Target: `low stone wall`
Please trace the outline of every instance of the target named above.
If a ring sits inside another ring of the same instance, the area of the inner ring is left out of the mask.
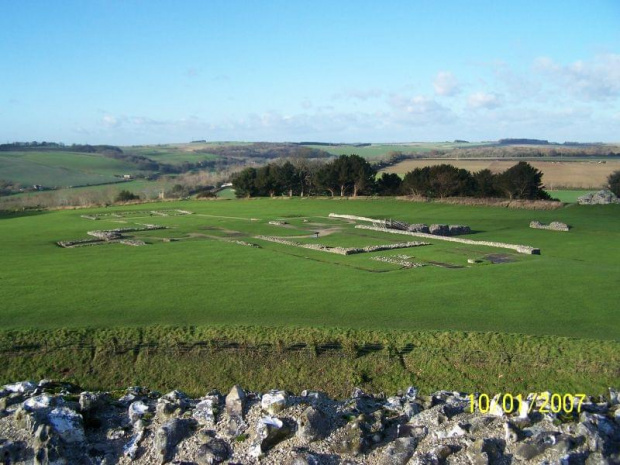
[[[421,263],[415,263],[410,261],[406,258],[402,258],[395,256],[378,256],[370,258],[373,260],[396,265],[400,266],[404,268],[416,268],[426,266]]]
[[[472,233],[470,226],[460,225],[434,224],[430,226],[423,224],[409,224],[405,222],[391,219],[383,220],[357,216],[353,215],[330,213],[329,217],[334,218],[368,222],[372,222],[374,226],[382,226],[386,228],[391,229],[416,232],[429,233],[434,235],[451,236],[466,234]]]
[[[327,216],[331,218],[342,219],[346,219],[350,220],[359,221],[370,222],[378,224],[385,224],[387,220],[382,220],[359,216],[342,214],[331,213]]]
[[[271,242],[297,247],[342,255],[348,255],[373,252],[385,250],[389,250],[430,245],[429,243],[415,241],[411,242],[371,246],[360,248],[331,247],[318,244],[313,244],[301,243],[284,239],[279,237],[269,236],[255,236],[255,238]]]
[[[538,221],[531,221],[529,227],[535,229],[540,229],[558,231],[567,232],[571,229],[567,224],[560,222],[555,221],[548,224],[544,224]]]
[[[0,392],[0,455],[4,463],[77,464],[219,464],[310,465],[365,464],[369,465],[450,464],[612,464],[620,461],[620,399],[617,391],[610,389],[607,398],[584,397],[583,401],[563,404],[571,413],[553,413],[543,399],[525,395],[521,403],[491,396],[487,414],[482,414],[471,405],[487,405],[475,394],[441,390],[425,396],[412,386],[392,396],[373,395],[356,388],[348,399],[334,400],[317,391],[303,391],[299,396],[278,389],[263,393],[247,391],[235,385],[226,396],[214,389],[201,398],[191,398],[178,390],[163,394],[140,387],[130,387],[119,397],[106,392],[83,391],[73,384],[43,380],[37,383],[27,381],[4,386]]]
[[[467,244],[474,245],[478,245],[501,248],[511,249],[523,254],[540,254],[540,249],[529,246],[486,241],[477,241],[469,239],[433,235],[425,233],[406,231],[395,230],[372,226],[356,225],[354,228],[378,231],[382,232],[420,237]]]
[[[90,245],[100,245],[110,243],[120,243],[126,245],[139,246],[146,245],[145,242],[138,240],[132,240],[124,238],[122,233],[166,229],[168,227],[150,224],[145,224],[140,227],[135,227],[119,228],[111,230],[102,230],[88,231],[87,234],[96,238],[97,239],[82,239],[66,241],[58,241],[57,244],[62,247],[67,248]]]

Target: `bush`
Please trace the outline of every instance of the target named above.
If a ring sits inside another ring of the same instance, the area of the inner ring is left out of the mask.
[[[127,190],[123,190],[118,193],[118,194],[115,199],[116,202],[124,202],[136,200],[139,200],[140,198],[139,196]]]
[[[609,188],[615,195],[620,197],[620,170],[618,170],[609,175],[608,180],[607,178]]]

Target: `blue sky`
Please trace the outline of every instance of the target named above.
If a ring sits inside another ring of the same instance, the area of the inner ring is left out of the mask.
[[[332,1],[169,1],[145,0],[7,1],[0,3],[0,141],[46,140],[73,143],[141,144],[206,140],[376,142],[438,141],[458,139],[491,140],[506,137],[530,137],[561,141],[620,141],[620,0],[558,1]]]

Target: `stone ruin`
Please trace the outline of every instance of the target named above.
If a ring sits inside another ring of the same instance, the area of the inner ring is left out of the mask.
[[[259,235],[254,238],[280,244],[297,247],[342,255],[349,255],[387,250],[391,250],[405,248],[417,247],[431,244],[417,241],[381,245],[369,246],[358,248],[333,247],[312,243],[302,243],[281,238],[282,237],[267,236]]]
[[[582,196],[578,197],[578,203],[581,205],[599,205],[616,204],[620,203],[620,199],[612,192],[609,190],[604,189],[594,193],[589,193]]]
[[[374,226],[397,230],[417,232],[442,236],[454,236],[467,234],[471,234],[471,227],[464,225],[433,224],[429,226],[425,224],[409,224],[403,221],[390,219],[382,220],[359,216],[331,213],[328,215],[330,218],[345,219],[356,221],[371,222]]]
[[[123,234],[131,232],[149,231],[154,230],[166,229],[168,227],[150,224],[145,224],[139,227],[135,227],[119,228],[111,230],[102,230],[88,231],[87,234],[95,238],[93,239],[83,239],[64,241],[58,241],[56,244],[64,248],[69,248],[85,246],[100,245],[112,243],[118,243],[133,246],[142,246],[147,244],[144,241],[124,238]]]
[[[141,216],[163,216],[161,217],[176,216],[190,215],[194,213],[188,210],[174,209],[163,209],[159,210],[133,210],[109,213],[89,214],[80,215],[83,219],[97,220],[108,217],[119,218],[123,218]]]
[[[567,232],[571,229],[567,224],[560,222],[555,221],[548,224],[544,224],[538,221],[531,221],[529,227],[535,229],[540,229],[558,231]]]
[[[395,234],[408,235],[418,237],[461,243],[472,245],[479,245],[491,247],[511,249],[523,254],[528,254],[539,255],[541,249],[525,245],[513,244],[497,242],[473,240],[464,238],[440,236],[419,232],[405,231],[401,230],[387,229],[382,227],[361,225],[356,225],[355,229],[363,229],[390,233]]]
[[[215,390],[199,398],[192,398],[177,390],[163,394],[140,387],[129,388],[119,397],[106,392],[85,392],[73,384],[43,380],[38,383],[22,382],[6,385],[0,391],[0,456],[4,463],[67,464],[207,464],[348,465],[461,464],[468,465],[511,464],[571,464],[602,465],[620,463],[620,399],[617,391],[610,388],[608,396],[587,396],[577,413],[576,402],[569,405],[571,413],[540,412],[543,403],[529,396],[512,411],[502,410],[502,397],[495,396],[487,413],[471,412],[471,396],[462,392],[442,391],[423,396],[413,386],[392,396],[368,394],[356,388],[349,399],[335,400],[318,391],[303,391],[300,396],[279,390],[263,393],[246,391],[235,385],[226,396]]]

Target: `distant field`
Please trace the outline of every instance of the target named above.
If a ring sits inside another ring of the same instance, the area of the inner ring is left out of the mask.
[[[197,147],[191,144],[185,145],[148,146],[144,147],[127,147],[123,149],[125,152],[145,156],[158,162],[176,165],[186,162],[193,163],[208,160],[218,159],[217,155],[205,153],[195,153],[193,150],[206,147],[202,146]]]
[[[391,152],[416,153],[425,153],[434,150],[447,150],[462,147],[478,146],[484,144],[457,144],[448,142],[442,143],[414,143],[392,144],[372,144],[368,146],[357,146],[344,144],[335,146],[313,145],[307,145],[310,147],[326,151],[334,155],[345,155],[356,154],[365,158],[371,159],[387,155]]]
[[[39,184],[48,187],[64,187],[74,185],[100,184],[118,181],[114,175],[130,174],[136,172],[135,165],[123,161],[105,157],[99,154],[53,151],[28,151],[26,152],[0,152],[0,179],[6,179],[29,185]]]
[[[613,172],[620,169],[620,160],[611,160],[603,163],[592,161],[527,161],[532,165],[543,172],[543,182],[546,187],[551,190],[563,188],[584,189],[596,189],[606,184],[607,177]],[[388,167],[385,172],[403,174],[416,168],[447,163],[473,172],[488,169],[497,173],[505,170],[517,163],[517,161],[493,160],[419,159],[421,160],[407,160],[396,165]]]

